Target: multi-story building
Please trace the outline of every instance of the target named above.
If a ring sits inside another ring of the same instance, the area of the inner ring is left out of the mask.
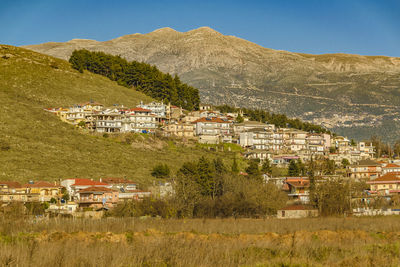
[[[367,183],[370,187],[370,191],[368,191],[372,194],[383,195],[398,195],[400,192],[400,172],[390,172],[380,177],[370,181],[367,181]]]
[[[386,164],[386,165],[382,167],[382,174],[393,173],[400,173],[400,165],[398,165],[393,163],[390,163]]]
[[[193,138],[194,136],[194,125],[189,123],[179,123],[175,122],[177,123],[170,123],[165,126],[163,130],[164,130],[164,135],[167,136],[173,136],[189,138]]]
[[[77,198],[77,192],[81,190],[86,188],[95,186],[96,187],[104,187],[111,188],[112,186],[106,183],[99,181],[94,181],[90,179],[76,178],[72,178],[64,180],[61,182],[61,186],[65,187],[70,197],[70,200],[73,200]]]
[[[143,102],[139,103],[141,104],[136,107],[148,110],[150,110],[152,114],[154,114],[156,118],[159,122],[161,122],[167,119],[167,115],[169,118],[170,113],[170,109],[162,102],[157,102],[153,101],[153,102],[147,104],[143,104]]]
[[[58,200],[61,196],[61,186],[58,185],[54,183],[50,183],[45,181],[38,181],[34,182],[30,182],[22,187],[26,188],[26,193],[29,194],[38,194],[39,198],[39,201],[43,202],[47,202],[52,200],[53,199]]]
[[[202,143],[216,144],[222,141],[222,136],[231,136],[232,132],[232,121],[226,120],[219,118],[201,118],[191,123],[195,124],[195,132],[198,137],[199,135],[199,142]]]
[[[92,208],[96,209],[103,208],[110,208],[117,204],[119,199],[119,195],[118,191],[110,188],[93,186],[84,189],[78,190],[77,195],[78,199],[77,200],[79,207],[84,208]]]
[[[345,137],[341,136],[337,136],[333,138],[332,142],[336,148],[338,152],[338,153],[342,153],[347,154],[345,153],[350,153],[351,149],[351,144],[350,140]]]
[[[347,167],[348,176],[351,178],[361,179],[368,180],[372,180],[377,178],[381,175],[382,171],[382,165],[378,163],[369,159],[365,160],[362,160],[357,163],[359,164],[354,164]]]
[[[123,114],[117,109],[108,109],[103,111],[93,114],[93,124],[92,129],[97,132],[102,133],[117,133],[122,132],[122,130]]]
[[[158,121],[157,116],[153,114],[151,110],[145,109],[139,107],[139,108],[130,109],[124,112],[124,115],[122,121],[122,131],[125,132],[148,133],[154,133],[158,126]]]
[[[307,148],[307,144],[306,142],[308,133],[304,131],[292,129],[289,129],[285,131],[284,130],[283,135],[285,147],[288,150],[296,152]]]
[[[365,159],[370,158],[374,158],[375,154],[375,149],[372,143],[368,144],[364,142],[359,142],[357,145],[357,150],[359,151],[360,155],[361,158]]]
[[[326,148],[326,141],[323,135],[319,134],[308,134],[306,139],[307,143],[307,148],[312,154],[316,154],[323,155],[328,152]]]
[[[296,201],[298,201],[302,203],[308,203],[309,201],[309,192],[310,182],[307,177],[287,177],[284,182],[283,188],[284,192],[285,190],[290,198]]]

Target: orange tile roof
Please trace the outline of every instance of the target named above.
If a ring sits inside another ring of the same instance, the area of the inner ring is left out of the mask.
[[[140,112],[151,112],[151,110],[142,108],[140,107],[136,107],[138,108],[133,108],[129,110],[132,111],[137,112],[135,111]]]
[[[295,187],[309,187],[310,184],[309,181],[286,181],[286,183],[291,185]]]
[[[367,184],[379,183],[382,182],[382,183],[387,182],[400,182],[400,172],[390,172],[374,180],[370,181],[367,182]]]

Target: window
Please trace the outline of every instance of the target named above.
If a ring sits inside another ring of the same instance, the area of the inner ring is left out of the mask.
[[[285,217],[285,211],[282,211],[282,217]]]

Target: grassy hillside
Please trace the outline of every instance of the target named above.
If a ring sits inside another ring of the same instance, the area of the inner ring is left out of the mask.
[[[329,54],[315,55],[295,53],[264,48],[248,41],[232,36],[226,36],[206,27],[186,32],[178,32],[168,28],[159,29],[151,33],[127,35],[109,41],[99,42],[92,40],[73,40],[63,43],[49,43],[25,46],[30,49],[67,60],[75,49],[87,49],[91,51],[100,51],[114,55],[119,55],[130,61],[134,60],[155,65],[162,71],[179,75],[182,81],[199,89],[202,102],[218,105],[228,104],[232,106],[261,109],[276,113],[280,113],[321,125],[342,135],[359,140],[367,139],[374,135],[380,136],[386,141],[394,142],[398,140],[400,108],[400,58],[379,56],[367,56],[344,54]]]
[[[178,146],[171,144],[153,148],[135,143],[129,145],[116,139],[90,135],[79,131],[72,126],[62,122],[54,115],[42,109],[48,107],[66,106],[87,101],[91,99],[107,105],[119,103],[128,106],[134,106],[142,100],[151,102],[150,98],[134,90],[119,86],[105,77],[85,72],[81,74],[71,68],[68,62],[27,50],[10,46],[0,45],[0,179],[23,181],[34,179],[52,180],[77,177],[87,178],[114,177],[127,177],[141,183],[148,183],[150,179],[150,169],[159,162],[165,162],[175,169],[185,160],[198,157],[208,152],[202,149]]]

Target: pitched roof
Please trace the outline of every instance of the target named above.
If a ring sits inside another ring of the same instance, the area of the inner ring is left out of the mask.
[[[203,117],[197,120],[192,122],[192,123],[205,122],[222,123],[230,123],[232,122],[228,120],[224,120],[220,118],[216,117],[208,118]]]
[[[309,187],[310,185],[309,181],[307,180],[302,180],[300,181],[286,181],[286,183],[291,185],[295,187]]]
[[[51,187],[56,188],[60,187],[60,186],[53,184],[55,183],[51,183],[44,181],[38,181],[31,184],[29,183],[24,185],[24,187],[31,188],[47,188]]]
[[[0,181],[0,185],[7,185],[9,189],[10,188],[21,188],[21,184],[19,182],[11,181]]]
[[[364,160],[359,161],[357,165],[355,166],[359,165],[357,166],[380,166],[380,164],[375,161],[368,159]]]
[[[391,163],[388,164],[384,167],[382,168],[400,168],[400,165],[395,164]]]
[[[115,192],[117,191],[109,188],[103,187],[92,186],[84,189],[79,190],[79,193],[88,192]]]
[[[90,185],[94,185],[92,186],[99,185],[107,185],[107,183],[96,181],[95,181],[88,179],[78,178],[74,178],[71,180],[75,180],[75,183],[71,186],[75,186]]]
[[[390,172],[374,180],[366,182],[368,183],[366,184],[383,183],[387,183],[400,182],[400,172]]]

